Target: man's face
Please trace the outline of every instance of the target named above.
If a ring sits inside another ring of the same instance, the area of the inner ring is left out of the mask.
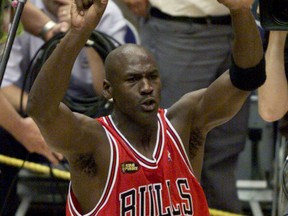
[[[140,50],[141,51],[137,50],[133,53],[129,53],[124,57],[119,59],[120,63],[118,72],[115,72],[115,75],[112,80],[113,92],[113,100],[115,104],[115,110],[118,110],[128,118],[133,120],[144,125],[150,123],[154,120],[156,115],[158,111],[160,99],[161,85],[159,74],[155,62],[150,55]]]

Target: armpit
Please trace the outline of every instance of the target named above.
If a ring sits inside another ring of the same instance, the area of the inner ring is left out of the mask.
[[[189,155],[190,159],[193,159],[196,155],[200,147],[204,144],[204,140],[205,140],[202,133],[200,129],[194,129],[191,133],[190,137],[189,148]]]
[[[74,166],[82,172],[83,172],[89,176],[90,177],[95,177],[97,173],[97,167],[93,154],[80,154],[79,157],[78,155],[74,161]]]

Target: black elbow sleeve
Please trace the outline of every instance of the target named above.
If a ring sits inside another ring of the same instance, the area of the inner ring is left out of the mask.
[[[232,63],[229,70],[230,76],[231,81],[234,86],[242,90],[248,91],[252,91],[257,89],[259,87],[264,83],[266,79],[265,62],[265,58],[263,57],[259,63],[256,66],[249,68],[244,69],[237,66],[234,61],[233,56],[232,59]]]

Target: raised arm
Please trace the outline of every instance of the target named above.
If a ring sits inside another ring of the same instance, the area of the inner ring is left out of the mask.
[[[233,53],[234,62],[231,66],[230,70],[224,73],[207,88],[186,94],[174,105],[170,108],[167,115],[173,125],[181,137],[189,155],[196,176],[200,177],[202,165],[205,139],[207,134],[211,129],[228,121],[239,111],[253,89],[257,89],[265,80],[265,74],[263,58],[263,52],[261,38],[253,16],[249,8],[254,0],[219,0],[219,2],[224,4],[230,9],[233,25],[234,34]]]
[[[265,80],[264,64],[262,43],[259,31],[256,25],[254,17],[251,11],[251,5],[254,0],[219,0],[219,2],[227,6],[230,10],[234,35],[232,55],[233,61],[229,71],[225,73],[210,86],[206,91],[203,98],[201,110],[203,110],[203,115],[207,117],[206,121],[210,123],[206,124],[208,130],[231,119],[240,109],[252,90],[257,89]]]
[[[83,143],[84,132],[80,129],[90,122],[97,122],[94,120],[79,114],[75,115],[65,106],[61,102],[68,86],[72,69],[74,62],[80,51],[84,46],[92,31],[96,26],[101,18],[107,5],[107,1],[102,0],[102,2],[95,0],[88,5],[82,3],[88,1],[74,0],[71,7],[71,28],[56,48],[50,57],[43,66],[30,92],[27,110],[28,114],[33,118],[39,127],[45,139],[49,145],[55,148],[66,156],[71,151],[81,151],[81,148],[76,145]],[[63,51],[65,51],[65,55],[63,55]]]
[[[288,109],[288,94],[287,79],[285,73],[284,51],[287,32],[281,31],[271,31],[269,37],[268,47],[266,53],[266,67],[267,79],[263,86],[258,89],[258,107],[260,116],[266,121],[272,122],[278,120],[284,116]]]
[[[193,123],[190,123],[191,127],[196,127],[201,128],[206,131],[210,130],[214,127],[224,123],[233,117],[240,109],[252,90],[257,89],[265,80],[265,74],[263,58],[263,51],[261,37],[250,9],[253,0],[219,0],[219,2],[225,4],[230,10],[233,24],[234,36],[232,57],[234,60],[229,70],[222,75],[206,89],[195,92],[189,93],[182,98],[178,104],[177,108],[183,109],[183,118],[187,121],[192,119],[184,115],[189,111],[188,115],[192,115]]]

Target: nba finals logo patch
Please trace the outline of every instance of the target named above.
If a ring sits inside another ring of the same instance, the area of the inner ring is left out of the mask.
[[[122,173],[127,173],[129,174],[134,173],[138,171],[139,171],[140,168],[139,165],[134,162],[125,162],[121,164]]]

